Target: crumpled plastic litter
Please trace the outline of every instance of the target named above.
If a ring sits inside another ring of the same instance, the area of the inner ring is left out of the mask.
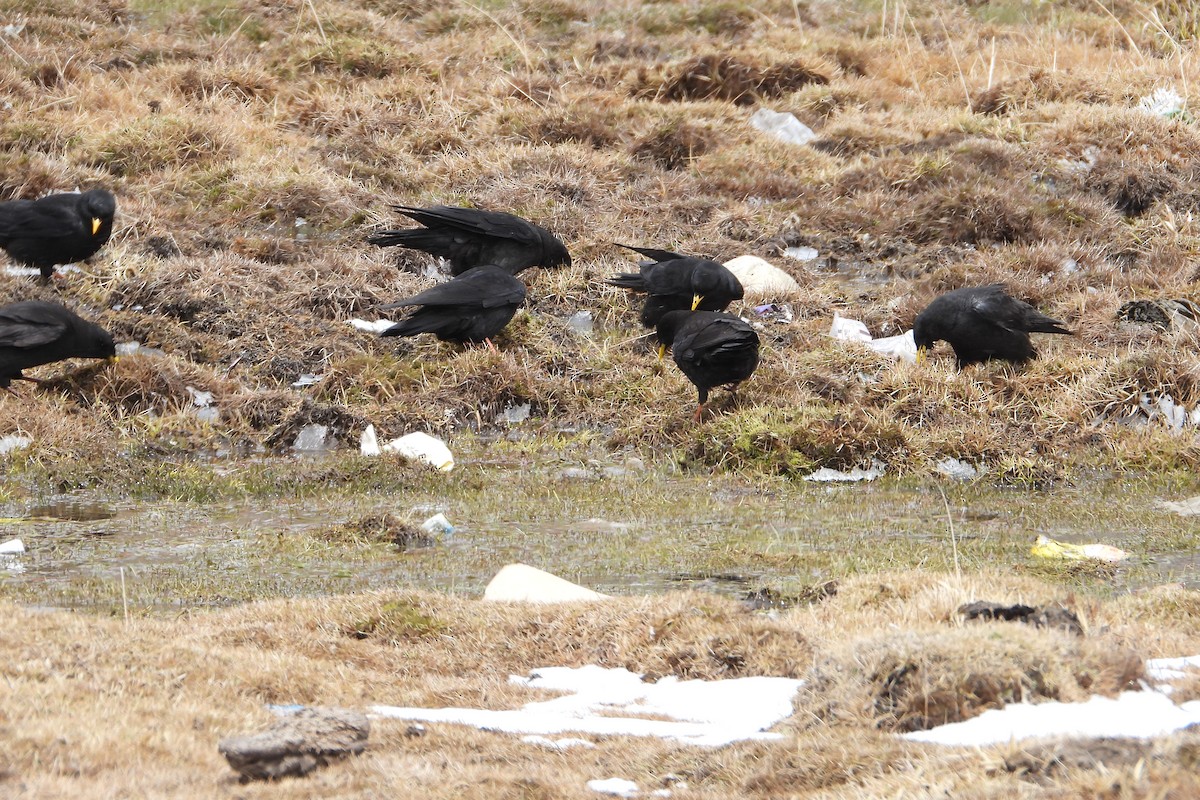
[[[421,523],[420,528],[430,534],[438,534],[451,535],[455,532],[455,528],[443,513],[437,513]]]
[[[387,319],[379,319],[373,322],[359,318],[352,318],[347,322],[358,330],[373,333],[382,333],[397,323]]]
[[[1091,544],[1073,544],[1050,539],[1044,535],[1039,535],[1031,549],[1031,554],[1036,557],[1048,559],[1067,560],[1082,560],[1089,559],[1115,563],[1126,560],[1129,556],[1127,552],[1113,546],[1095,543]]]
[[[8,434],[0,438],[0,456],[14,451],[24,449],[28,447],[32,444],[32,438],[21,434]]]
[[[25,568],[17,557],[25,553],[25,547],[21,539],[12,539],[0,544],[0,569],[4,569],[12,572],[23,572]]]
[[[1171,119],[1187,114],[1185,100],[1173,87],[1160,87],[1147,96],[1141,98],[1138,105],[1138,109],[1147,113],[1164,118]]]
[[[804,481],[817,482],[847,482],[870,481],[885,474],[881,464],[873,464],[870,468],[865,470],[857,467],[847,471],[839,471],[825,466],[804,477]]]
[[[376,456],[382,453],[395,453],[409,460],[420,461],[430,465],[441,471],[451,471],[455,465],[453,456],[447,445],[439,439],[423,432],[414,432],[382,444],[379,443],[373,424],[369,424],[362,434],[360,440],[360,450],[363,456]]]
[[[750,117],[751,126],[778,139],[791,144],[800,145],[806,145],[817,137],[815,132],[796,118],[793,114],[785,112],[778,112],[765,108],[761,108]]]
[[[835,312],[830,334],[834,339],[862,342],[873,350],[915,363],[917,359],[917,350],[911,329],[899,335],[876,339],[872,337],[865,323],[854,319],[843,317]]]

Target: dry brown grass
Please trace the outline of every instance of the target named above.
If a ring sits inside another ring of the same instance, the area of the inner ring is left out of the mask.
[[[917,469],[948,449],[995,462],[1024,456],[1031,437],[1079,460],[1140,460],[1125,428],[1106,428],[1103,451],[1067,431],[1092,431],[1136,391],[1175,391],[1188,404],[1193,363],[1183,348],[1114,322],[1115,307],[1130,296],[1187,296],[1197,243],[1190,186],[1199,138],[1186,121],[1157,121],[1131,109],[1140,93],[1194,75],[1187,53],[1164,46],[1164,31],[1184,31],[1177,9],[1159,9],[1161,25],[1139,7],[1072,9],[1066,28],[1038,15],[1016,23],[991,22],[973,6],[847,16],[834,6],[777,4],[751,13],[722,3],[641,7],[621,26],[603,4],[459,6],[339,2],[274,7],[214,2],[193,9],[114,4],[98,10],[64,3],[25,8],[2,86],[14,109],[0,144],[0,193],[14,197],[94,182],[115,186],[122,206],[117,234],[101,259],[62,288],[118,334],[165,350],[166,361],[118,367],[63,395],[99,413],[109,447],[145,437],[144,413],[180,415],[187,385],[218,390],[223,422],[174,438],[192,448],[213,436],[286,447],[305,394],[347,425],[370,419],[390,430],[485,428],[507,404],[529,402],[540,422],[613,428],[613,443],[672,444],[706,462],[760,464],[779,451],[791,470],[883,456],[898,469]],[[754,251],[783,262],[806,289],[792,300],[798,321],[766,331],[772,346],[727,427],[747,431],[755,417],[786,420],[757,439],[747,460],[710,452],[714,439],[673,420],[687,388],[630,339],[637,333],[630,299],[599,281],[628,263],[608,246],[615,240],[657,244],[723,258]],[[561,233],[577,256],[574,269],[530,276],[532,306],[507,333],[501,355],[477,354],[423,341],[398,345],[351,331],[343,321],[422,287],[419,256],[372,251],[361,240],[370,227],[395,223],[385,203],[467,202],[525,213]],[[1077,341],[1047,343],[1047,358],[1021,376],[966,385],[940,371],[895,368],[821,336],[834,310],[863,319],[879,331],[899,330],[938,290],[999,279],[1079,330]],[[749,130],[746,105],[793,109],[821,135],[812,148],[790,148]],[[829,271],[890,273],[895,281],[863,290],[828,280]],[[789,265],[778,253],[797,242],[818,247],[818,265]],[[592,311],[599,333],[580,339],[562,321],[579,309]],[[315,389],[289,389],[303,372],[326,375]],[[5,289],[13,299],[42,292],[14,278]],[[52,436],[34,446],[54,453],[70,446]],[[1028,423],[1014,429],[993,420],[1021,416]]]
[[[452,596],[382,593],[314,600],[281,600],[176,618],[109,619],[5,608],[0,639],[0,671],[11,695],[0,719],[9,743],[1,783],[10,797],[35,798],[78,794],[224,797],[235,787],[231,773],[215,751],[221,736],[261,729],[270,719],[264,703],[298,703],[362,708],[374,704],[511,708],[531,699],[506,678],[546,664],[621,666],[653,676],[716,677],[767,674],[803,676],[821,691],[803,693],[781,743],[737,745],[715,752],[634,739],[601,739],[597,750],[557,754],[519,743],[515,737],[434,724],[422,739],[404,737],[405,722],[376,721],[367,753],[301,780],[236,789],[244,795],[369,797],[388,788],[435,797],[586,797],[585,780],[619,774],[652,789],[673,773],[688,782],[695,797],[871,797],[938,785],[966,797],[1013,797],[1041,787],[1069,793],[1093,785],[1101,773],[1068,758],[1056,768],[1034,749],[968,753],[907,744],[887,734],[873,708],[879,704],[878,655],[905,652],[921,662],[920,680],[977,714],[982,686],[996,689],[988,706],[1008,701],[1012,671],[1067,700],[1079,695],[1085,674],[1097,690],[1114,690],[1139,669],[1141,656],[1174,654],[1200,646],[1194,631],[1195,592],[1173,590],[1102,603],[1075,604],[1089,631],[1080,639],[1009,623],[962,624],[951,613],[960,602],[981,597],[1009,602],[1072,602],[1044,584],[995,575],[931,582],[922,574],[886,574],[843,581],[836,594],[770,619],[708,594],[679,594],[556,607],[489,604]],[[1142,767],[1111,759],[1104,774],[1143,788],[1184,779],[1195,745],[1183,736],[1160,744]],[[894,626],[907,632],[885,637],[873,632]],[[843,657],[845,669],[829,671]]]

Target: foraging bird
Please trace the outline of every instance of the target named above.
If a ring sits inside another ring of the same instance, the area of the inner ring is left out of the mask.
[[[60,193],[34,200],[16,200],[0,203],[0,246],[17,262],[39,269],[43,278],[50,278],[56,266],[81,261],[92,255],[110,239],[116,206],[114,195],[105,189],[94,189],[83,193]]]
[[[417,208],[397,205],[392,207],[415,220],[425,227],[377,232],[368,238],[369,243],[382,247],[397,246],[420,250],[450,261],[452,275],[457,276],[472,268],[487,264],[514,275],[529,267],[571,266],[571,258],[563,242],[545,229],[510,213],[446,206]]]
[[[608,284],[647,293],[648,297],[641,313],[641,322],[646,327],[654,327],[663,315],[672,310],[691,310],[722,311],[732,302],[744,296],[743,287],[736,277],[723,265],[714,261],[681,255],[670,251],[619,245],[654,260],[640,264],[640,273],[622,273],[608,280]]]
[[[1002,284],[963,288],[941,295],[928,305],[917,317],[912,330],[920,359],[937,340],[948,341],[955,352],[959,368],[993,359],[1000,359],[1020,364],[1037,356],[1028,333],[1037,332],[1071,335],[1062,322],[1043,315],[1028,304],[1007,294]]]
[[[60,304],[42,301],[23,301],[0,307],[0,388],[8,389],[12,380],[21,379],[39,383],[38,379],[22,375],[23,369],[71,358],[110,358],[115,356],[115,346],[111,335],[99,326],[81,318]]]
[[[751,326],[737,317],[727,313],[706,311],[670,310],[657,321],[656,331],[660,344],[660,359],[666,348],[670,348],[675,362],[686,376],[698,389],[698,404],[694,418],[699,423],[710,390],[716,386],[739,383],[750,377],[756,369],[759,358],[759,337]]]
[[[411,336],[427,332],[434,333],[440,340],[472,343],[485,342],[492,347],[490,339],[506,326],[526,297],[526,289],[523,283],[503,269],[493,265],[483,265],[468,270],[449,281],[385,307],[385,309],[413,306],[421,307],[406,319],[383,331],[382,336]]]

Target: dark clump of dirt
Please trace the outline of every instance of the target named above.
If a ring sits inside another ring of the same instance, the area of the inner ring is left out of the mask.
[[[1119,211],[1126,216],[1138,216],[1144,213],[1160,198],[1179,188],[1179,183],[1173,175],[1161,168],[1120,159],[1102,159],[1095,164],[1086,180],[1087,187],[1100,194]]]
[[[323,540],[335,542],[370,542],[391,544],[402,550],[429,547],[435,545],[435,540],[419,527],[403,521],[388,513],[368,515],[339,525],[324,529],[316,534]]]
[[[957,610],[967,621],[976,620],[995,620],[1020,622],[1046,628],[1060,629],[1079,636],[1084,635],[1083,627],[1077,615],[1068,609],[1057,606],[1030,606],[1018,604],[1008,606],[986,601],[976,601],[960,606]]]
[[[829,78],[805,64],[797,61],[764,68],[726,55],[710,54],[694,58],[682,64],[657,89],[657,99],[668,101],[707,100],[712,99],[729,101],[739,105],[750,105],[762,98],[778,97],[813,83],[827,85]]]
[[[837,594],[839,584],[835,579],[802,587],[800,591],[794,594],[784,594],[769,587],[763,587],[745,593],[742,597],[743,604],[750,610],[788,609],[801,605],[818,603]]]
[[[320,404],[306,397],[300,407],[285,419],[267,438],[264,444],[268,450],[278,451],[291,446],[302,429],[310,425],[324,425],[328,428],[327,437],[344,445],[349,445],[356,431],[361,431],[366,425],[366,420],[342,406],[334,404]]]
[[[1101,738],[1092,740],[1066,741],[1031,745],[1004,759],[1005,771],[1039,782],[1065,770],[1074,769],[1094,770],[1134,764],[1148,756],[1152,749],[1152,744],[1141,740],[1131,739]]]
[[[1087,104],[1109,103],[1110,94],[1090,81],[1075,77],[1066,72],[1037,69],[1031,71],[1027,77],[1001,82],[977,94],[971,101],[971,109],[977,113],[1001,115],[1020,109],[1025,109],[1041,103],[1060,102],[1077,102]]]
[[[631,152],[637,158],[650,161],[665,170],[674,170],[685,166],[693,159],[707,152],[714,145],[715,135],[711,130],[684,122],[663,124],[646,134],[632,145]]]

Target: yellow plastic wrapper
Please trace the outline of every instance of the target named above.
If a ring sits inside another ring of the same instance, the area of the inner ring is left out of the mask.
[[[1031,554],[1036,557],[1049,559],[1070,560],[1078,560],[1091,559],[1115,563],[1127,559],[1130,554],[1113,546],[1102,544],[1080,544],[1066,543],[1051,539],[1040,534],[1031,549]]]

